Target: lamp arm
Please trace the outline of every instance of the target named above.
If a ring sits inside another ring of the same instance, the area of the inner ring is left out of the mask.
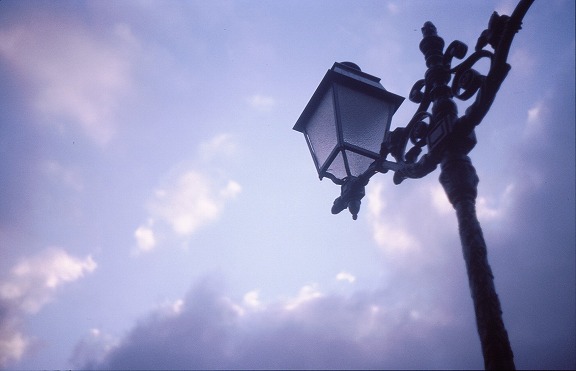
[[[511,16],[503,15],[494,12],[490,18],[487,29],[483,31],[478,39],[474,52],[465,59],[469,47],[459,41],[454,41],[443,51],[443,40],[437,36],[435,27],[430,23],[425,24],[423,31],[424,39],[433,38],[434,50],[423,50],[427,59],[428,69],[425,79],[417,81],[412,88],[409,97],[410,101],[420,104],[415,114],[405,127],[399,127],[388,134],[382,144],[380,153],[381,159],[377,161],[377,172],[395,171],[394,184],[400,184],[405,178],[421,178],[436,169],[441,160],[443,152],[448,148],[453,149],[457,147],[459,151],[466,154],[472,150],[476,143],[474,128],[480,124],[490,109],[500,87],[512,67],[506,62],[514,36],[521,28],[522,20],[534,0],[520,0]],[[442,115],[438,115],[433,112],[441,102],[456,99],[465,101],[475,96],[473,103],[467,108],[462,116],[442,122]],[[482,59],[488,59],[490,65],[488,73],[484,75],[473,69],[474,65]],[[464,60],[458,65],[450,67],[454,58]],[[428,153],[421,156],[424,145],[428,145]],[[444,137],[433,143],[439,131]],[[392,155],[396,162],[386,161],[387,155]],[[442,80],[449,91],[441,90]],[[495,51],[484,49],[489,44]],[[443,95],[440,99],[437,91],[442,91]],[[427,112],[432,105],[432,113]],[[407,150],[409,142],[413,145]],[[428,64],[428,58],[434,63]]]

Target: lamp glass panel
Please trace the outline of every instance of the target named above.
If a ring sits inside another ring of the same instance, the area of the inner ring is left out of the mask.
[[[343,152],[339,151],[337,155],[331,163],[326,172],[334,175],[336,178],[341,179],[347,178],[349,174],[347,174],[344,161]]]
[[[316,109],[310,118],[305,130],[312,149],[313,155],[320,169],[338,143],[338,137],[336,127],[336,121],[334,109],[333,88],[331,86],[321,98]]]
[[[390,124],[393,105],[383,100],[363,92],[348,87],[340,84],[337,87],[338,100],[343,137],[344,142],[348,143],[367,150],[377,155],[379,153],[381,144],[384,138],[384,135]]]
[[[352,176],[360,176],[363,172],[367,170],[370,165],[374,160],[373,158],[367,157],[358,153],[347,150],[346,153],[346,158],[347,158],[350,170]]]

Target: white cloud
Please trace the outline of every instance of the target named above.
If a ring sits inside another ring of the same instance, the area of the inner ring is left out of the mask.
[[[244,307],[250,308],[253,309],[261,309],[263,304],[261,303],[260,298],[260,294],[259,290],[254,290],[247,292],[243,297],[242,304],[243,302]]]
[[[437,211],[443,214],[448,214],[454,212],[453,208],[449,201],[443,188],[440,184],[435,185],[437,186],[432,187],[431,192],[431,197],[433,205]]]
[[[5,366],[9,361],[14,360],[18,360],[23,356],[28,345],[28,341],[20,332],[16,331],[11,331],[12,329],[7,328],[4,326],[0,326],[0,328],[4,334],[0,336],[0,366]]]
[[[518,2],[516,2],[512,0],[503,0],[498,4],[496,5],[495,10],[501,15],[511,15],[517,3]]]
[[[256,110],[266,112],[272,110],[276,105],[276,100],[272,97],[259,94],[255,94],[248,98],[248,101],[251,107],[255,108]]]
[[[339,273],[336,276],[336,280],[339,281],[346,281],[350,283],[351,283],[355,282],[356,278],[355,276],[350,273],[344,271]]]
[[[386,207],[386,201],[382,196],[381,198],[381,193],[383,188],[383,184],[379,182],[373,182],[370,186],[369,190],[367,194],[367,201],[368,209],[370,214],[376,216],[380,215]]]
[[[114,29],[92,34],[79,23],[72,22],[64,18],[52,19],[36,15],[33,28],[26,25],[14,26],[0,34],[0,54],[9,61],[22,76],[32,82],[33,96],[32,104],[42,119],[63,129],[68,125],[79,126],[87,136],[100,145],[105,144],[112,138],[118,124],[116,114],[131,86],[131,60],[130,51],[135,49],[135,43],[127,26],[119,25]]]
[[[219,156],[228,157],[233,156],[237,150],[237,146],[233,139],[232,135],[228,133],[223,133],[216,136],[210,140],[201,144],[199,149],[200,153],[200,156],[203,161],[207,161]]]
[[[7,278],[0,283],[0,367],[5,366],[8,361],[20,359],[26,351],[29,341],[19,329],[23,317],[27,314],[36,313],[46,304],[53,299],[56,290],[65,283],[75,281],[96,269],[97,265],[90,255],[84,258],[76,258],[59,248],[49,248],[32,257],[26,258],[12,268]]]
[[[234,181],[230,181],[223,187],[219,189],[209,177],[199,172],[191,170],[181,175],[174,184],[165,189],[159,191],[152,207],[153,215],[168,223],[176,234],[183,236],[190,236],[201,227],[218,219],[226,201],[234,197],[241,191],[241,187]]]
[[[484,221],[488,221],[500,219],[505,215],[509,208],[511,203],[511,199],[515,188],[513,184],[509,184],[499,196],[495,197],[490,197],[479,195],[476,200],[476,209],[478,218]],[[431,188],[431,196],[432,204],[437,212],[443,215],[448,215],[451,217],[455,212],[447,197],[443,188],[440,184],[437,184]]]
[[[403,252],[408,252],[419,247],[418,242],[410,233],[396,225],[390,224],[392,223],[375,220],[373,223],[373,235],[377,244],[387,253],[397,254]]]
[[[142,252],[146,252],[150,251],[155,248],[156,244],[156,238],[153,230],[151,226],[147,226],[143,225],[143,226],[138,227],[134,233],[135,238],[137,243],[138,250]]]
[[[242,188],[239,183],[238,183],[234,181],[230,180],[224,188],[220,190],[220,196],[225,199],[237,197],[236,196],[241,192]]]
[[[182,299],[178,299],[173,303],[171,307],[173,312],[176,314],[180,314],[182,312],[184,304],[184,302]]]
[[[386,208],[386,201],[382,196],[384,184],[380,182],[374,182],[369,187],[367,193],[367,199],[374,240],[382,249],[386,254],[401,255],[414,251],[417,251],[420,247],[418,239],[408,231],[406,227],[410,225],[405,223],[394,216],[392,212]]]
[[[546,138],[544,130],[544,124],[542,118],[544,112],[545,106],[544,101],[539,101],[529,109],[527,113],[527,117],[523,133],[524,139],[531,140],[537,140],[542,141]]]
[[[152,199],[148,204],[149,214],[147,222],[139,226],[134,232],[137,248],[137,253],[151,251],[157,247],[159,241],[166,235],[162,229],[168,225],[170,233],[182,238],[188,238],[201,228],[218,220],[228,201],[237,197],[242,191],[241,184],[231,179],[226,180],[212,174],[221,172],[213,171],[214,166],[210,164],[211,172],[204,172],[194,169],[194,166],[178,167],[179,172],[173,172],[164,185],[154,190]],[[198,152],[199,163],[205,165],[218,156],[229,157],[236,153],[237,148],[232,135],[224,133],[216,136],[210,140],[200,144]]]
[[[478,197],[476,204],[478,217],[486,220],[495,219],[501,214],[498,209],[491,206],[486,197]]]
[[[303,304],[318,298],[322,297],[323,295],[319,290],[316,285],[304,285],[299,291],[298,295],[294,298],[288,300],[284,307],[287,310],[293,310],[297,308]]]
[[[159,307],[159,311],[163,314],[169,316],[177,316],[181,314],[184,309],[184,307],[185,303],[183,299],[177,299],[173,301],[168,301],[164,303]]]
[[[60,248],[49,248],[34,256],[23,260],[11,270],[10,278],[0,284],[0,298],[13,302],[17,302],[24,311],[34,313],[51,300],[54,291],[64,283],[74,281],[95,270],[97,265],[91,256],[81,259],[73,257]]]
[[[499,196],[496,200],[491,200],[483,196],[479,196],[476,202],[478,218],[486,221],[502,219],[505,215],[507,215],[512,204],[512,199],[516,188],[513,184],[509,184]]]
[[[534,122],[538,119],[540,115],[541,105],[539,104],[529,110],[528,113],[528,121],[529,123]]]
[[[134,231],[138,252],[149,252],[157,246],[156,230],[162,223],[169,226],[172,232],[180,237],[188,237],[204,226],[217,220],[220,216],[227,202],[235,197],[241,192],[242,188],[236,181],[229,180],[224,184],[203,173],[193,170],[188,170],[178,176],[164,188],[158,189],[154,192],[155,196],[150,203],[150,216],[147,224],[141,225]]]

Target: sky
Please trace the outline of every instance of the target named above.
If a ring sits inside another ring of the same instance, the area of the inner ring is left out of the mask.
[[[261,369],[479,369],[483,363],[454,213],[438,181],[439,169],[424,178],[393,185],[391,172],[372,177],[357,221],[346,212],[333,216],[329,210],[341,190],[328,179],[319,181],[303,135],[291,129],[324,75],[334,62],[353,61],[367,73],[380,77],[385,89],[405,97],[426,68],[418,46],[424,21],[432,21],[447,44],[458,38],[472,49],[494,10],[510,15],[517,2],[505,0],[471,1],[302,1],[26,1],[0,1],[0,282],[0,368],[11,369]],[[480,178],[477,207],[517,368],[528,369],[576,369],[575,240],[575,5],[573,0],[535,0],[513,42],[509,58],[512,68],[487,116],[477,130],[478,144],[470,155]],[[392,119],[392,128],[406,125],[418,106],[406,100]],[[469,102],[460,102],[461,113]]]

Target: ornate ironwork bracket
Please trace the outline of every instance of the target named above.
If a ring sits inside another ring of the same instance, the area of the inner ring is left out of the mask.
[[[473,53],[465,59],[468,49],[467,45],[460,41],[452,41],[444,51],[444,40],[438,36],[436,28],[431,22],[426,22],[422,28],[423,39],[420,44],[420,49],[424,56],[428,68],[424,78],[415,83],[409,94],[410,101],[419,104],[415,114],[405,127],[399,127],[388,133],[381,147],[380,156],[361,176],[348,179],[342,186],[341,195],[334,202],[333,213],[338,213],[348,207],[356,220],[361,198],[365,195],[364,188],[375,173],[394,171],[394,184],[399,184],[407,178],[422,178],[436,169],[446,152],[454,152],[466,155],[473,149],[477,142],[474,130],[481,122],[489,110],[501,85],[511,68],[507,60],[513,38],[521,28],[522,20],[534,0],[521,0],[510,16],[493,13],[489,20],[487,29],[483,31],[478,39]],[[460,118],[454,100],[467,101],[475,98]],[[473,68],[480,60],[488,60],[490,70],[484,75]],[[454,60],[462,60],[459,64],[452,66]],[[395,161],[387,160],[389,154]],[[489,45],[494,51],[486,49]],[[422,154],[425,146],[427,152]]]

